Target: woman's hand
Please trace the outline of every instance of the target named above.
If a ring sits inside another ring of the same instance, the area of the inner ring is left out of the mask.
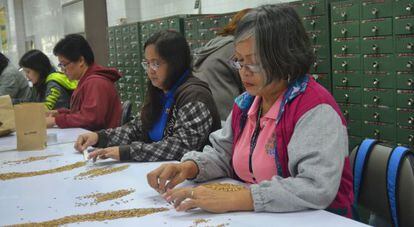
[[[194,178],[198,173],[198,168],[195,162],[191,161],[186,161],[182,163],[166,164],[162,164],[161,166],[147,174],[147,180],[149,185],[153,188],[160,193],[164,193],[168,189],[174,188],[178,184],[184,181],[189,178]]]
[[[102,149],[97,149],[90,153],[89,154],[89,159],[93,159],[94,162],[98,159],[96,158],[103,159],[111,158],[119,161],[120,160],[119,147],[117,146],[115,147],[110,147]]]
[[[196,208],[200,208],[209,212],[216,213],[223,213],[233,211],[250,211],[254,209],[253,204],[253,200],[249,189],[243,189],[239,191],[227,192],[216,190],[211,189],[203,186],[199,186],[194,188],[182,188],[169,190],[163,195],[164,199],[168,202],[173,202],[175,207],[177,211],[186,211],[190,209]]]
[[[77,151],[82,152],[89,146],[93,146],[93,145],[97,144],[98,140],[98,134],[94,132],[89,132],[91,133],[80,134],[82,135],[78,136],[77,140],[75,143],[74,147]]]

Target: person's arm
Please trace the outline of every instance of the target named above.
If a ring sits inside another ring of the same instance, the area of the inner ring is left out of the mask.
[[[123,145],[130,144],[134,141],[138,141],[143,140],[142,126],[142,122],[139,116],[132,121],[131,121],[119,127],[113,129],[109,129],[103,130],[97,132],[98,136],[98,143],[94,146],[102,148],[106,147]]]
[[[264,181],[258,184],[251,185],[250,189],[253,197],[255,211],[278,212],[286,212],[303,210],[308,209],[324,209],[329,206],[337,194],[341,179],[344,162],[348,152],[347,128],[342,124],[340,117],[330,105],[322,104],[315,107],[303,115],[296,124],[294,132],[288,145],[288,150],[289,160],[288,167],[292,177],[284,178],[275,175],[270,181]]]
[[[60,98],[63,92],[64,92],[63,90],[64,88],[60,86],[55,82],[54,81],[50,81],[49,83],[48,81],[46,88],[44,104],[49,110],[53,110],[54,109],[57,102]]]
[[[135,141],[128,145],[120,145],[120,152],[121,160],[149,161],[178,160],[186,153],[194,149],[201,147],[211,130],[213,123],[212,117],[208,109],[207,105],[201,102],[190,102],[176,110],[175,122],[172,135],[165,138],[157,142],[150,143],[146,143],[142,141]]]
[[[112,98],[113,93],[109,91],[113,90],[113,86],[110,82],[100,79],[95,79],[85,82],[81,91],[85,94],[82,95],[83,98],[81,106],[79,111],[75,112],[68,112],[63,109],[59,109],[55,120],[57,125],[61,128],[73,128],[75,127],[92,129],[97,128],[102,128],[105,124],[106,115],[111,114],[112,110],[109,102]]]
[[[231,161],[233,152],[233,134],[231,126],[232,118],[231,112],[222,128],[210,134],[209,138],[211,145],[207,145],[203,148],[202,152],[192,151],[184,155],[181,160],[182,162],[190,160],[195,162],[198,168],[198,174],[193,180],[197,182],[201,182],[206,181],[212,179],[223,177],[233,177],[234,173]]]

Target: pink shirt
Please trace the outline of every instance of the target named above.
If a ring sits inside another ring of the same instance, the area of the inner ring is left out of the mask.
[[[233,166],[236,174],[244,181],[250,183],[257,183],[266,180],[270,180],[273,176],[277,175],[276,166],[274,155],[276,143],[276,138],[275,134],[276,126],[276,119],[279,112],[281,102],[283,98],[283,94],[281,94],[273,105],[265,115],[260,118],[260,128],[261,128],[252,157],[252,163],[253,175],[249,169],[249,158],[251,139],[255,129],[258,111],[261,98],[256,96],[254,101],[249,111],[244,129],[234,149],[233,160]]]

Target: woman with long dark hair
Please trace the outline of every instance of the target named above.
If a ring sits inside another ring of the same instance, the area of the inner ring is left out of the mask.
[[[120,127],[113,129],[103,130],[96,133],[88,133],[79,136],[75,146],[78,151],[82,151],[87,147],[92,145],[105,149],[99,149],[89,154],[90,158],[111,158],[119,160],[151,161],[174,160],[180,160],[183,155],[189,151],[199,149],[208,143],[208,134],[220,128],[220,119],[213,99],[207,84],[193,76],[191,72],[191,57],[188,43],[180,33],[170,30],[157,32],[145,42],[145,58],[142,65],[147,74],[149,79],[145,101],[140,114],[135,120]]]
[[[32,93],[28,83],[23,74],[22,74],[10,63],[8,58],[0,52],[0,96],[5,95],[9,95],[14,100],[24,100],[30,98],[31,94]]]
[[[31,81],[35,89],[36,93],[35,97],[33,97],[31,101],[44,102],[46,107],[50,110],[61,108],[69,108],[70,99],[73,92],[77,86],[77,81],[70,81],[65,74],[57,71],[52,65],[48,57],[42,52],[38,50],[30,50],[22,56],[19,62],[20,68],[21,66],[26,74],[26,77]]]

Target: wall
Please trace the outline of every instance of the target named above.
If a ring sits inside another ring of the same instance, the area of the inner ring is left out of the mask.
[[[113,26],[119,24],[119,19],[123,17],[126,18],[128,23],[138,21],[147,20],[179,14],[196,14],[200,11],[194,9],[194,0],[107,0],[108,14],[108,25]],[[251,7],[255,7],[264,4],[273,3],[289,2],[293,0],[201,0],[201,13],[206,14],[213,13],[211,14],[232,12]]]

